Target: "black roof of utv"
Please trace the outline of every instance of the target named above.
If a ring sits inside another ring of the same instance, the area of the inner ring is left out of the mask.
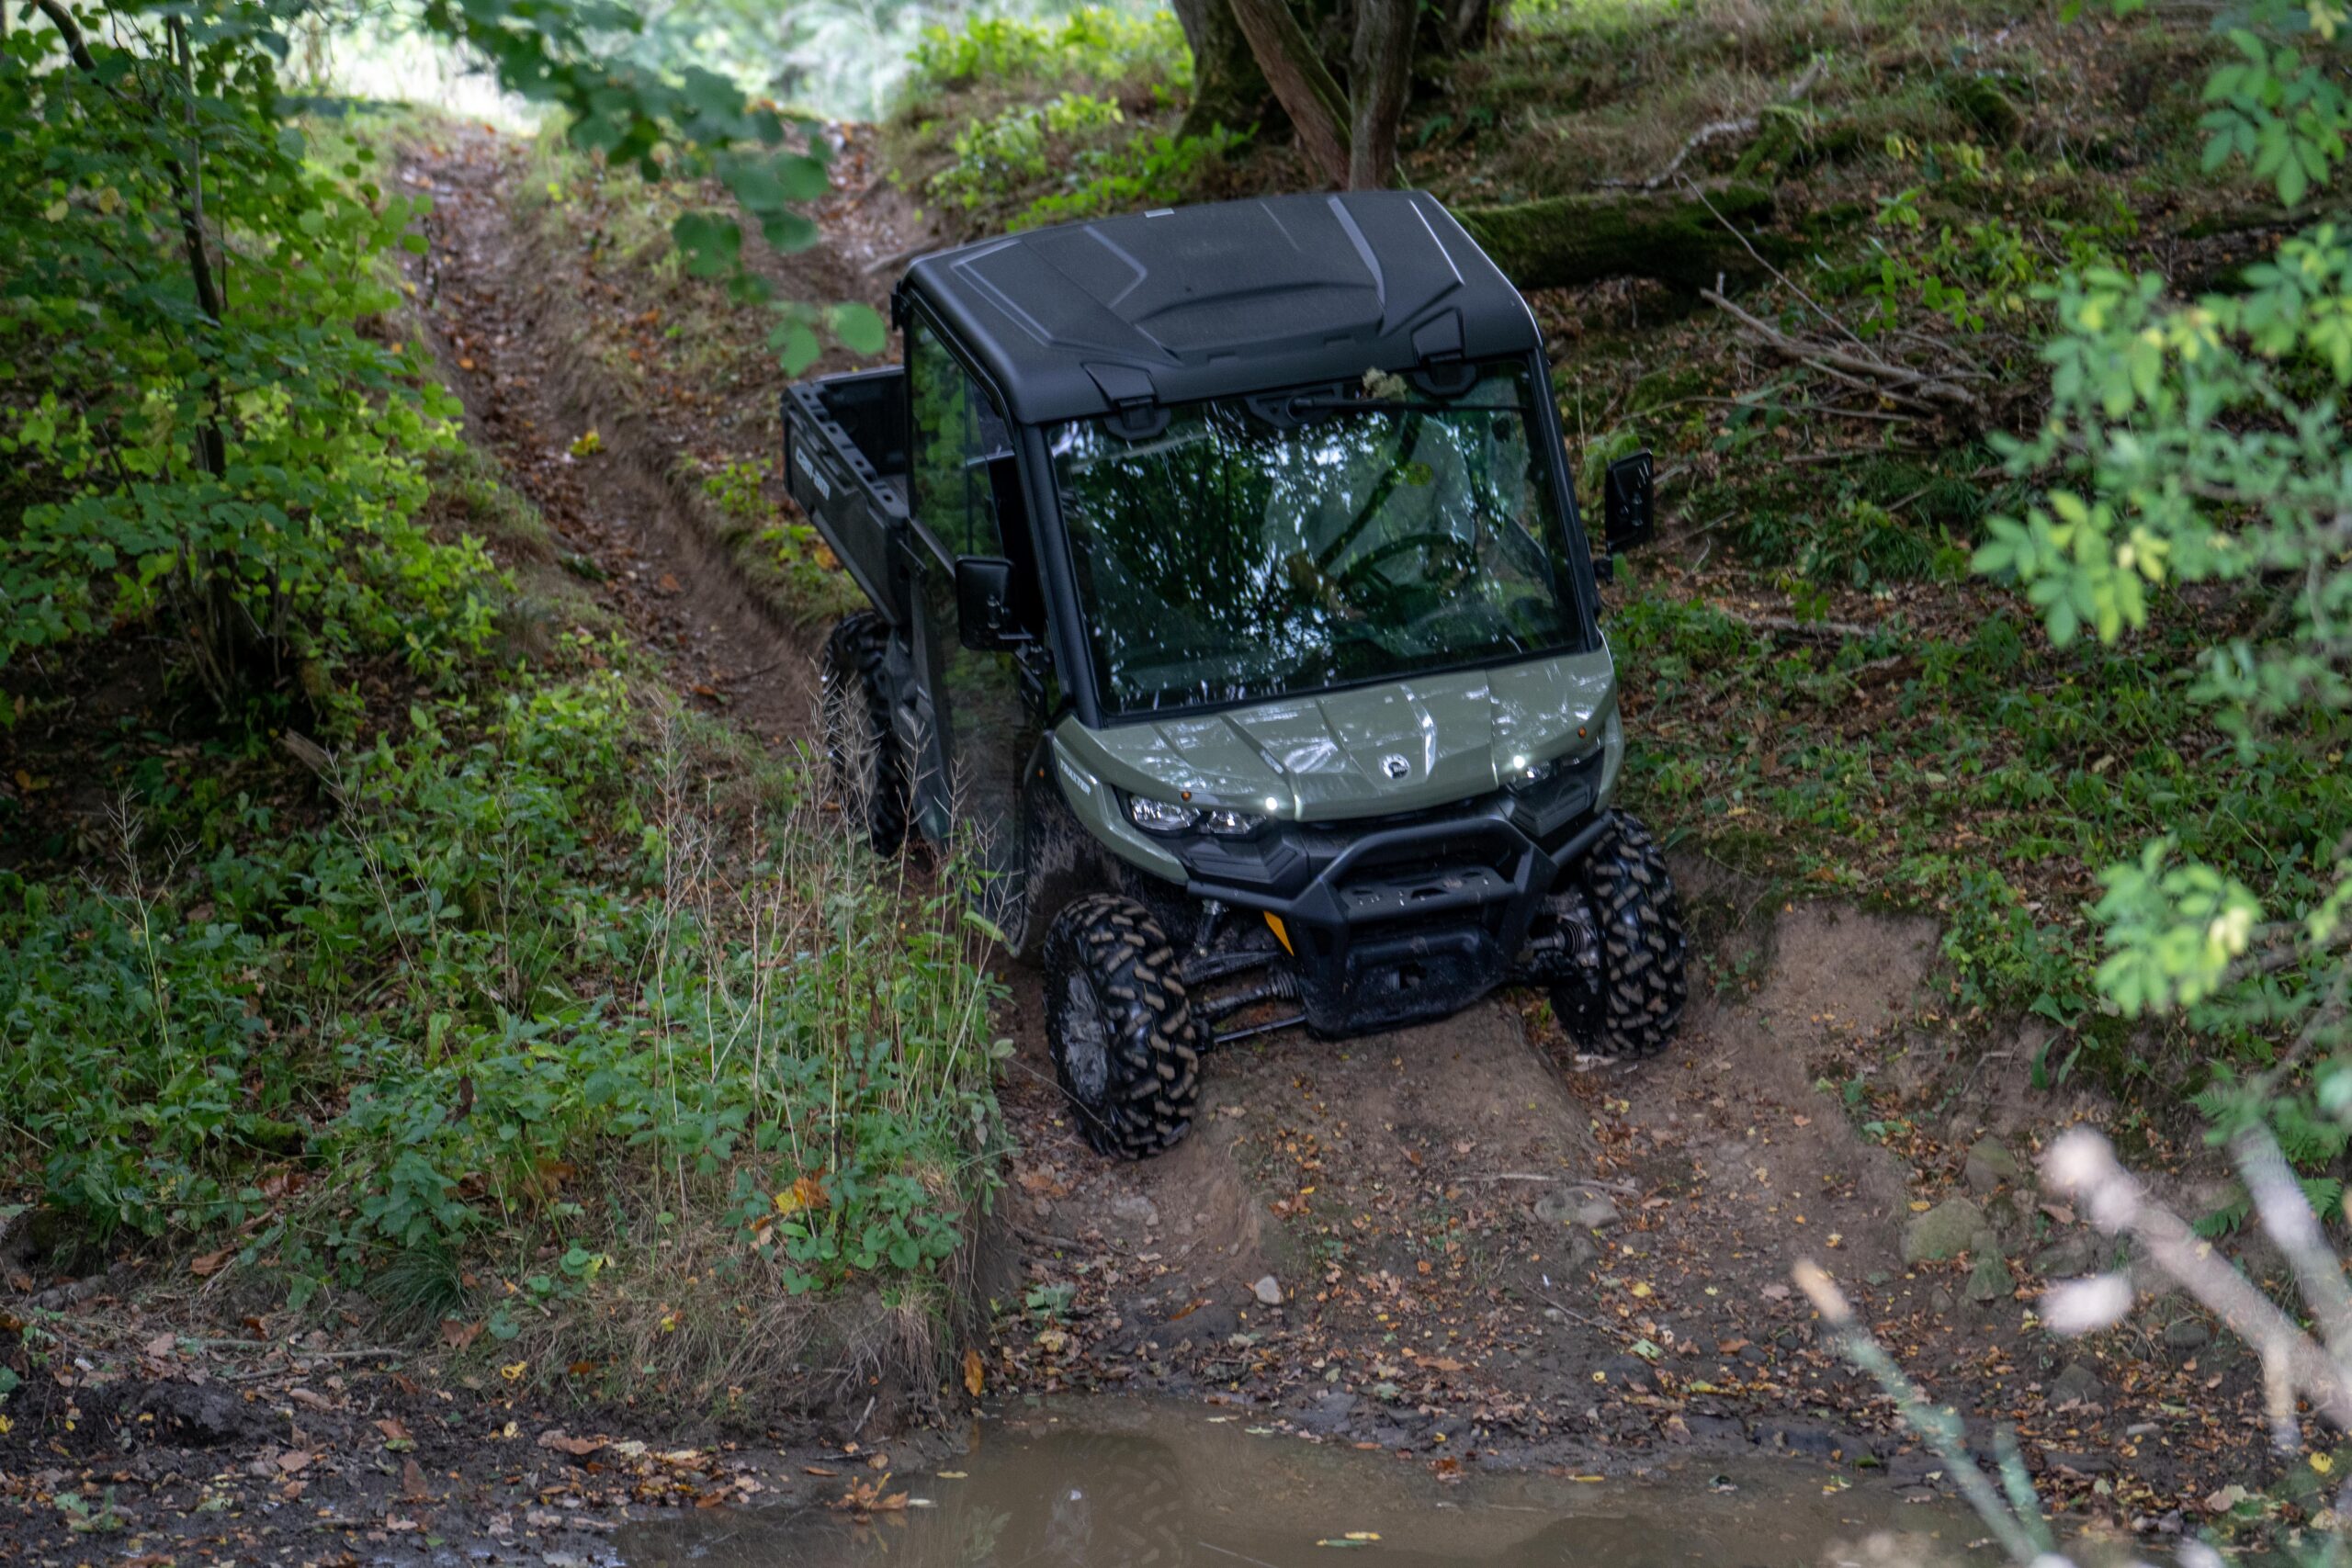
[[[1035,423],[1101,414],[1125,403],[1181,401],[1354,378],[1372,368],[1398,372],[1433,361],[1523,354],[1540,342],[1533,320],[1518,292],[1441,204],[1424,192],[1375,191],[1292,196],[1184,208],[1051,227],[936,253],[915,261],[902,284],[934,310],[1002,392],[1016,421]]]

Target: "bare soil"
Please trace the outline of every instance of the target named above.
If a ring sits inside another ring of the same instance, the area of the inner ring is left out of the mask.
[[[999,1215],[1018,1263],[992,1286],[993,1338],[979,1359],[984,1405],[1066,1390],[1153,1392],[1231,1404],[1278,1431],[1386,1451],[1447,1477],[1473,1466],[1621,1472],[1711,1463],[1762,1447],[1924,1500],[1942,1470],[1818,1339],[1787,1269],[1801,1256],[1828,1266],[1937,1400],[2017,1426],[2047,1496],[2145,1529],[2177,1529],[2215,1486],[2267,1474],[2251,1359],[2177,1304],[2092,1346],[2062,1347],[2027,1321],[2039,1284],[2102,1261],[2085,1227],[2032,1190],[2032,1152],[2052,1128],[2101,1108],[2026,1089],[2027,1054],[1958,1038],[1942,1018],[1933,923],[1831,905],[1784,906],[1714,867],[1683,861],[1676,873],[1704,919],[1708,964],[1679,1042],[1660,1059],[1630,1066],[1578,1057],[1528,998],[1495,998],[1442,1023],[1353,1043],[1257,1040],[1212,1055],[1201,1118],[1179,1150],[1138,1167],[1089,1154],[1065,1116],[1038,1026],[1035,976],[1011,972],[1016,1056],[1001,1097],[1019,1146]],[[0,1562],[86,1558],[96,1536],[130,1559],[424,1557],[446,1541],[558,1563],[596,1553],[616,1521],[651,1507],[824,1501],[954,1447],[941,1430],[887,1435],[891,1412],[833,1415],[791,1430],[729,1434],[631,1410],[548,1410],[498,1380],[352,1332],[292,1339],[148,1316],[136,1265],[79,1282],[23,1281],[85,1336],[9,1405],[16,1429],[0,1437]],[[618,310],[592,257],[523,233],[514,213],[515,148],[472,131],[401,172],[436,198],[417,301],[481,443],[545,513],[560,558],[635,641],[661,652],[684,698],[779,746],[806,732],[813,633],[742,577],[680,463],[721,422],[738,433],[775,418],[774,382],[635,402],[566,345]],[[818,299],[877,290],[865,266],[905,244],[888,204],[843,189],[835,249],[783,261]],[[1904,1233],[1924,1209],[1968,1192],[2003,1257],[1905,1264]],[[1989,1171],[1967,1151],[1988,1134],[2014,1154],[2015,1171]],[[62,1492],[81,1498],[80,1516],[30,1501]]]

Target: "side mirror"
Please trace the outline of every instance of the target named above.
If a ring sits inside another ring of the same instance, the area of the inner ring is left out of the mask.
[[[955,582],[960,642],[965,649],[976,651],[1001,651],[1029,640],[1026,633],[1014,625],[1010,607],[1013,585],[1013,565],[1002,558],[959,557],[955,563]]]
[[[1606,471],[1604,486],[1604,537],[1611,556],[1650,543],[1655,532],[1654,494],[1654,463],[1651,452],[1645,450],[1610,464]]]

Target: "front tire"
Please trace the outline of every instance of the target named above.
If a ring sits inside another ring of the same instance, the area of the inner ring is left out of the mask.
[[[1687,1001],[1688,941],[1678,897],[1664,858],[1643,824],[1629,814],[1616,813],[1611,830],[1590,851],[1581,873],[1599,928],[1601,964],[1597,1027],[1585,1043],[1600,1055],[1629,1060],[1656,1056],[1672,1043]],[[1566,1020],[1579,1002],[1589,1009],[1589,992],[1571,980],[1555,990],[1555,1010]]]
[[[828,637],[820,662],[818,727],[844,821],[863,836],[878,854],[894,855],[905,844],[909,825],[907,773],[892,726],[885,666],[888,625],[874,611],[860,611],[841,619]]]
[[[1201,1033],[1180,978],[1174,945],[1143,905],[1115,895],[1097,894],[1074,901],[1055,919],[1046,936],[1043,953],[1046,1032],[1059,1082],[1089,1145],[1098,1153],[1136,1159],[1150,1157],[1174,1145],[1188,1133],[1198,1098]]]

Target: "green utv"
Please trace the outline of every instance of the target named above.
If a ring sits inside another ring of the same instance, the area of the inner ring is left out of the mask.
[[[1521,297],[1439,203],[1422,193],[1382,192],[1231,202],[1041,229],[919,258],[893,294],[906,366],[794,385],[783,397],[787,487],[874,605],[840,622],[823,651],[819,717],[845,812],[884,853],[916,834],[978,864],[981,911],[1022,958],[1042,957],[1046,1028],[1061,1084],[1097,1151],[1147,1157],[1186,1134],[1210,1046],[1290,1026],[1342,1037],[1446,1016],[1506,983],[1542,985],[1580,1046],[1626,1058],[1661,1051],[1685,1007],[1686,936],[1664,859],[1640,823],[1611,807],[1624,750],[1611,658],[1596,622],[1598,577],[1572,496],[1540,332]],[[1648,536],[1652,488],[1646,453],[1608,471],[1610,551]]]

